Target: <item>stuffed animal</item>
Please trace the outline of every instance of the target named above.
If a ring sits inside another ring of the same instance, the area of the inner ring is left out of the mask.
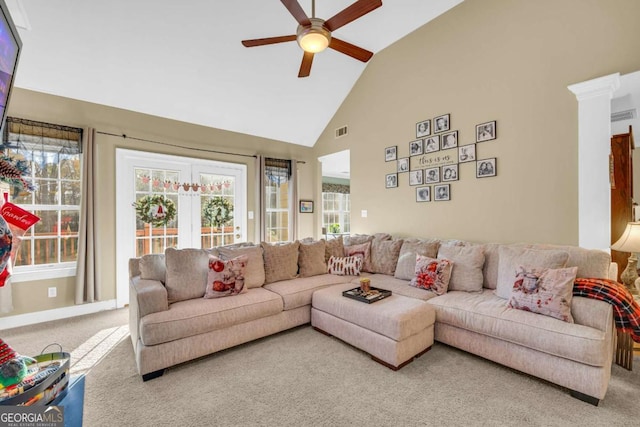
[[[27,373],[27,366],[23,358],[18,355],[12,348],[1,339],[0,340],[0,388],[8,387],[20,383]]]

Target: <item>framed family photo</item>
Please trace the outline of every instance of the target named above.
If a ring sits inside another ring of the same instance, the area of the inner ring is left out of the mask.
[[[441,135],[442,142],[441,146],[442,150],[458,147],[458,131],[453,131],[448,133],[444,134]]]
[[[431,121],[429,120],[423,120],[425,121],[418,122],[416,125],[416,138],[421,138],[430,135],[431,131],[430,127]]]
[[[302,213],[313,213],[314,207],[314,202],[311,200],[300,200],[299,205],[299,212]]]
[[[450,114],[446,114],[444,115],[438,116],[433,119],[434,127],[434,133],[442,132],[447,131],[450,129]]]
[[[437,201],[446,201],[450,200],[450,184],[441,184],[443,185],[438,185],[434,186],[434,200]]]
[[[458,164],[456,164],[452,165],[442,166],[442,180],[443,182],[452,181],[457,181],[458,179]]]
[[[386,162],[393,161],[397,159],[397,146],[393,146],[389,147],[385,147],[385,160]]]
[[[476,178],[492,177],[497,175],[496,164],[496,158],[491,158],[487,159],[479,160],[476,163]]]
[[[398,187],[398,174],[396,173],[390,173],[392,174],[387,174],[385,177],[385,188],[394,188]]]
[[[409,175],[409,184],[412,186],[418,185],[422,185],[423,183],[423,170],[421,169],[419,170],[411,171]]]
[[[460,163],[467,162],[476,161],[476,148],[475,144],[466,145],[458,147],[459,153],[458,158]]]
[[[431,168],[425,169],[425,184],[428,183],[436,183],[440,182],[440,168],[438,167],[433,167],[435,168]]]
[[[417,187],[416,190],[416,202],[427,202],[431,201],[431,189],[430,185],[425,187]]]
[[[440,135],[435,135],[430,137],[429,137],[424,140],[424,153],[429,153],[437,151],[441,150],[440,149]]]
[[[410,155],[411,156],[422,155],[423,153],[423,140],[417,140],[409,143]]]
[[[496,120],[488,122],[476,125],[476,142],[480,142],[497,139],[497,135]]]
[[[408,172],[409,170],[409,157],[404,157],[406,158],[402,158],[398,159],[397,170],[398,173]]]

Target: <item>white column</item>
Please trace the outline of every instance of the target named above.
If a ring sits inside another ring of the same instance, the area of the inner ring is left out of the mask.
[[[611,243],[609,161],[611,129],[610,117],[611,113],[611,101],[613,93],[620,85],[620,75],[618,73],[567,86],[569,90],[575,94],[579,104],[578,112],[579,120],[578,170],[579,178],[578,188],[579,204],[579,246],[587,248],[604,250],[608,251]]]

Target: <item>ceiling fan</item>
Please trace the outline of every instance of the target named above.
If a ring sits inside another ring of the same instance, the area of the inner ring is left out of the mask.
[[[366,63],[373,56],[372,52],[331,36],[332,32],[383,5],[381,0],[358,0],[326,21],[315,17],[315,0],[312,0],[312,18],[308,17],[297,0],[280,0],[299,24],[295,35],[291,35],[247,40],[243,40],[242,44],[246,47],[252,47],[279,43],[293,41],[297,41],[304,52],[299,72],[298,77],[309,77],[314,54],[322,51],[328,47]]]

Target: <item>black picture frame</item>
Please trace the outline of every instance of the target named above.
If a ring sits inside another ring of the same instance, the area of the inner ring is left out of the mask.
[[[385,188],[389,189],[390,188],[397,188],[398,186],[398,174],[396,173],[389,173],[391,174],[386,174],[385,179]]]
[[[385,162],[387,162],[397,160],[397,146],[391,146],[385,148]]]
[[[476,125],[476,143],[485,141],[494,140],[497,138],[497,123],[495,120]]]
[[[440,135],[434,135],[424,139],[424,154],[429,154],[427,153],[435,152],[440,150]]]
[[[314,211],[314,202],[311,200],[300,200],[299,203],[299,212],[302,213],[313,213]]]
[[[420,170],[416,170],[410,171],[409,176],[409,184],[410,186],[421,185],[423,184],[424,173],[422,169],[418,169]]]
[[[445,114],[443,115],[434,117],[433,122],[433,133],[445,132],[446,131],[450,130],[450,114]]]
[[[438,167],[434,167],[432,168],[428,168],[424,170],[424,183],[427,184],[439,183],[440,181],[440,168]]]
[[[423,187],[416,187],[416,202],[430,202],[431,200],[431,186],[427,186]]]
[[[405,157],[397,160],[397,171],[398,173],[402,173],[409,172],[410,164],[409,157]]]
[[[482,178],[493,177],[497,176],[497,158],[487,158],[489,159],[476,160],[476,178]]]
[[[419,140],[411,141],[409,144],[409,150],[410,156],[415,156],[424,154],[423,153],[423,140],[421,139]]]
[[[476,160],[476,148],[475,144],[467,144],[469,145],[459,146],[458,149],[458,159],[459,163],[472,162]]]
[[[458,131],[456,130],[457,131],[453,131],[441,134],[441,149],[444,150],[458,147]]]
[[[439,185],[435,185],[434,188],[433,193],[434,191],[434,197],[433,197],[435,201],[447,201],[451,200],[450,185],[451,184],[443,184]]]
[[[416,138],[422,138],[431,134],[431,121],[432,120],[429,119],[416,123]]]
[[[459,171],[458,164],[454,164],[450,165],[446,165],[441,167],[442,171],[441,172],[441,178],[442,182],[446,182],[455,181],[459,180]]]

